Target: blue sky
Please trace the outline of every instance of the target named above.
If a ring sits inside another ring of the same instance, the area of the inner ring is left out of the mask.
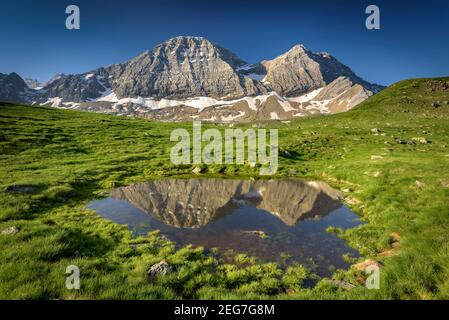
[[[273,58],[299,43],[314,51],[328,51],[360,76],[369,81],[387,85],[406,78],[440,76],[449,76],[449,1],[442,0],[410,1],[345,0],[321,1],[275,1],[229,0],[225,1],[209,0],[160,1],[46,0],[0,0],[0,73],[16,72],[23,76],[45,81],[57,73],[82,73],[98,67],[125,61],[169,38],[180,35],[202,36],[235,52],[243,59],[250,62]],[[365,27],[365,7],[370,4],[377,4],[381,11],[381,30],[368,31]],[[65,7],[70,4],[79,5],[81,13],[81,30],[67,30],[65,26]]]

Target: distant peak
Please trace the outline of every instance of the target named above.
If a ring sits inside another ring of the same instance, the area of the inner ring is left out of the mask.
[[[293,52],[298,51],[303,52],[310,51],[302,44],[297,44],[293,46],[288,52]]]
[[[205,41],[210,42],[209,40],[203,37],[197,36],[178,36],[169,39],[162,43],[164,44],[171,43],[175,43],[193,41],[201,42]]]

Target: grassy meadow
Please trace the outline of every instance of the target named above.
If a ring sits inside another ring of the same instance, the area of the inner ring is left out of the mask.
[[[105,191],[117,187],[161,177],[191,177],[194,165],[174,166],[170,161],[170,132],[179,126],[191,130],[192,123],[160,123],[137,119],[75,111],[0,103],[0,231],[13,226],[20,230],[14,235],[0,234],[0,299],[13,299],[251,299],[449,299],[449,103],[449,78],[414,79],[396,83],[347,113],[293,120],[290,124],[276,121],[260,123],[260,127],[278,128],[281,151],[277,177],[295,177],[311,180],[321,180],[345,192],[346,202],[366,224],[338,234],[363,255],[356,263],[369,259],[377,261],[381,267],[380,290],[369,290],[362,284],[364,275],[354,268],[336,271],[333,278],[356,285],[352,290],[345,290],[327,279],[317,279],[311,271],[299,265],[284,270],[274,263],[265,263],[243,254],[236,255],[233,261],[222,262],[215,251],[207,252],[202,248],[186,247],[180,249],[154,232],[145,237],[133,238],[127,228],[102,219],[85,207],[89,201],[104,196]],[[228,177],[258,177],[259,168],[246,165],[204,165],[201,176]],[[175,267],[176,271],[149,284],[146,272],[149,267],[163,259]],[[81,290],[69,290],[65,288],[66,268],[70,265],[78,265],[81,271]],[[227,128],[223,125],[203,124],[204,127]],[[315,287],[307,285],[309,279],[316,279]],[[392,235],[397,238],[395,248],[391,247]],[[237,125],[244,128],[252,125]]]

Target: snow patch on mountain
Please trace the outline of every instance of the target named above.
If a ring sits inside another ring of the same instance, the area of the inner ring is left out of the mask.
[[[293,102],[304,103],[309,101],[315,98],[323,89],[324,88],[320,88],[298,97],[289,98],[288,100]]]

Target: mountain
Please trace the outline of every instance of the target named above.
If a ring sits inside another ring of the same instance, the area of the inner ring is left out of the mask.
[[[42,88],[43,86],[43,84],[42,84],[37,80],[29,78],[25,78],[24,81],[28,87],[32,89],[36,89],[38,90]]]
[[[236,54],[201,37],[175,37],[157,46],[151,51],[146,51],[126,63],[107,66],[83,74],[69,75],[60,74],[51,79],[44,87],[27,95],[27,101],[31,103],[90,111],[137,116],[158,120],[169,121],[191,120],[192,118],[220,122],[276,119],[283,120],[302,116],[340,112],[348,110],[383,88],[367,82],[355,75],[349,68],[327,53],[313,53],[302,45],[297,45],[285,53],[273,59],[250,64],[239,58]],[[4,96],[0,93],[0,100],[4,100]]]
[[[7,102],[27,102],[26,96],[28,91],[28,87],[22,78],[18,74],[14,73],[8,74],[10,75],[0,73],[0,100]]]

